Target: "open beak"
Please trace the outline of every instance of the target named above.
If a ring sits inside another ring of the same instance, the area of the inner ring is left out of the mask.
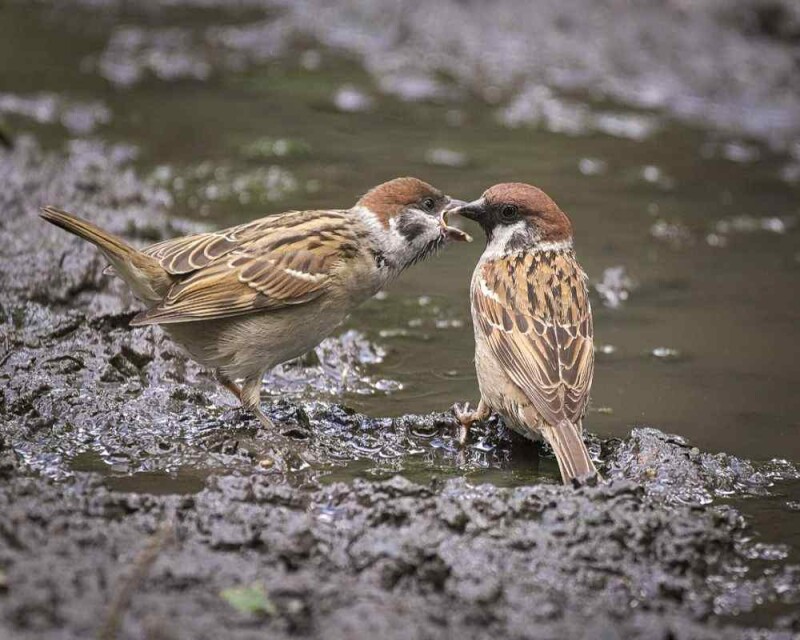
[[[449,214],[462,208],[468,204],[466,202],[449,197],[449,201],[440,215],[439,221],[442,232],[449,240],[470,242],[474,239],[467,233],[456,227],[448,225],[447,218]]]

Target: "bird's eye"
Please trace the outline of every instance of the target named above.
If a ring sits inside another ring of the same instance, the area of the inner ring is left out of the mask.
[[[421,206],[423,210],[429,212],[433,212],[435,208],[435,202],[433,198],[427,197],[429,198],[424,198],[421,202]]]
[[[518,209],[515,205],[507,204],[502,206],[500,210],[500,217],[503,222],[512,222],[518,220]]]

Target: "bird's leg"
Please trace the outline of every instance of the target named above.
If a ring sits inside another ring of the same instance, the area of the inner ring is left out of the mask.
[[[233,394],[241,403],[244,408],[254,413],[258,418],[262,425],[268,428],[274,428],[274,423],[260,410],[260,389],[261,383],[260,379],[246,381],[243,388],[238,385],[224,374],[218,371],[216,375],[219,383]]]
[[[271,430],[275,430],[275,425],[263,412],[260,407],[261,385],[262,375],[256,376],[258,377],[246,379],[241,391],[240,399],[243,407],[255,414],[264,427]]]
[[[491,412],[489,405],[481,398],[477,410],[471,411],[468,403],[460,404],[454,404],[452,408],[453,413],[460,424],[458,439],[460,446],[464,446],[467,441],[471,427],[476,422],[482,421],[488,418]]]
[[[217,379],[220,384],[229,391],[241,402],[242,395],[242,391],[240,387],[232,380],[220,371],[217,371],[216,374]]]

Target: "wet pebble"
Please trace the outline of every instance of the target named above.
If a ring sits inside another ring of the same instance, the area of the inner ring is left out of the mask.
[[[629,299],[630,293],[635,286],[633,279],[627,273],[625,267],[621,266],[615,266],[604,269],[601,281],[594,284],[595,290],[601,298],[605,306],[615,309],[618,308]]]
[[[192,32],[187,29],[175,27],[159,29],[146,29],[135,26],[127,26],[117,28],[97,61],[97,66],[101,75],[111,82],[122,87],[129,87],[138,83],[149,73],[165,82],[184,79],[206,80],[211,74],[212,66],[207,55],[199,46]]]
[[[581,158],[578,164],[578,167],[581,174],[588,176],[600,175],[606,172],[608,167],[606,161],[599,159],[586,157],[588,158]]]
[[[650,235],[657,240],[661,241],[674,249],[682,249],[694,244],[695,238],[691,231],[686,225],[679,221],[670,221],[662,219],[654,223],[650,228]]]
[[[656,360],[667,362],[676,362],[685,360],[685,357],[683,353],[677,349],[669,347],[662,347],[655,347],[650,353]]]
[[[369,111],[374,106],[374,100],[366,93],[354,86],[350,85],[346,85],[339,88],[334,95],[332,100],[335,107],[340,111],[347,113],[355,113]]]
[[[721,235],[744,234],[757,232],[761,231],[778,234],[784,234],[789,229],[796,225],[796,218],[792,216],[771,216],[759,217],[747,215],[741,215],[718,221],[714,226],[716,233]]]
[[[751,163],[757,161],[760,157],[761,153],[758,146],[735,140],[726,142],[711,142],[704,144],[701,150],[701,155],[707,158],[720,157],[738,163]]]
[[[660,168],[654,165],[646,165],[641,170],[640,175],[643,180],[651,184],[653,184],[665,190],[673,189],[674,185],[674,179],[665,174],[665,172]]]
[[[460,168],[468,165],[468,157],[464,153],[450,149],[444,148],[433,148],[426,152],[425,158],[428,163],[434,165]]]
[[[308,184],[302,184],[291,171],[277,165],[259,166],[243,171],[227,164],[211,163],[202,163],[184,170],[178,174],[171,169],[163,167],[155,170],[150,178],[153,184],[169,189],[178,198],[193,206],[201,211],[208,208],[208,202],[223,202],[227,200],[234,200],[240,204],[265,204],[279,201],[296,192],[308,190]]]
[[[7,114],[29,118],[41,124],[61,123],[71,134],[83,135],[91,133],[101,126],[111,121],[111,112],[107,105],[99,101],[93,101],[85,102],[68,100],[56,94],[42,93],[27,96],[4,93],[0,93],[0,115]]]
[[[561,133],[569,135],[586,135],[592,133],[601,132],[617,137],[635,140],[643,140],[654,134],[659,127],[657,120],[653,116],[619,112],[608,112],[596,111],[587,105],[573,100],[563,98],[547,86],[537,84],[530,86],[519,93],[499,114],[500,122],[510,127],[530,126],[541,128],[554,133]]]

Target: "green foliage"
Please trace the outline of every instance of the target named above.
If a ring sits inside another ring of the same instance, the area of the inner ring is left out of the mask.
[[[232,587],[221,591],[220,595],[228,604],[241,613],[273,616],[277,614],[277,609],[275,605],[269,598],[263,586],[259,584],[255,583],[249,586]]]

